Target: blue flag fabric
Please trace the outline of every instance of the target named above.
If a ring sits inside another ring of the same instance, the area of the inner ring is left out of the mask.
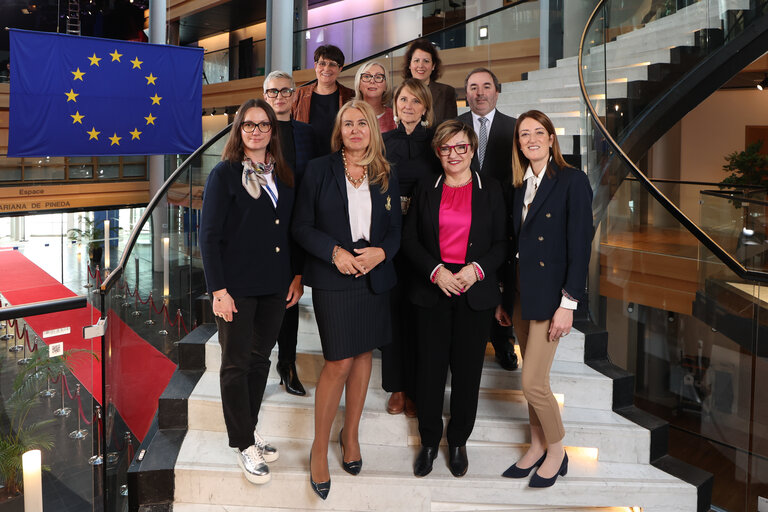
[[[11,70],[8,157],[132,155],[191,153],[202,144],[202,49],[112,40],[61,34],[35,32],[13,29],[10,35]]]

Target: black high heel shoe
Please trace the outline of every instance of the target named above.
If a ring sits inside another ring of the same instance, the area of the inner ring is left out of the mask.
[[[330,490],[331,482],[330,477],[328,481],[316,483],[312,477],[311,466],[311,460],[312,455],[310,450],[310,478],[311,486],[313,490],[321,499],[326,500]]]
[[[342,437],[343,431],[343,427],[339,434],[339,443],[341,451],[343,469],[350,474],[354,475],[358,475],[360,473],[362,466],[362,459],[360,459],[348,462],[344,461],[344,447]]]
[[[545,451],[541,458],[537,461],[531,466],[527,468],[522,468],[518,467],[516,463],[511,466],[503,472],[502,476],[508,478],[525,478],[530,474],[531,470],[542,465],[548,453]]]
[[[306,391],[299,379],[297,373],[295,362],[277,362],[276,369],[280,377],[280,383],[285,385],[286,392],[293,395],[302,396],[306,396]]]
[[[544,488],[551,487],[556,481],[559,476],[564,476],[567,474],[568,464],[568,457],[566,452],[565,454],[559,470],[553,477],[549,478],[544,478],[538,475],[538,471],[534,473],[529,483],[529,487],[536,488]]]

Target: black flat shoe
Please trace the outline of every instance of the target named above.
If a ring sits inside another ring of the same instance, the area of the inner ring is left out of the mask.
[[[454,477],[461,477],[466,474],[468,467],[468,461],[465,446],[449,447],[449,468]]]
[[[358,475],[360,473],[362,466],[362,459],[352,461],[348,462],[344,460],[344,447],[342,437],[343,431],[343,427],[339,434],[339,443],[341,451],[343,469],[350,474],[354,475]]]
[[[518,359],[516,354],[514,351],[514,347],[509,343],[507,347],[501,350],[497,351],[495,356],[496,360],[501,367],[506,370],[511,371],[518,369]]]
[[[429,474],[433,468],[433,464],[438,452],[438,447],[430,447],[422,446],[415,462],[413,470],[416,477],[423,477]]]
[[[331,482],[330,477],[328,481],[316,483],[313,478],[311,472],[311,451],[310,453],[310,478],[311,486],[313,490],[321,499],[326,500],[330,490]]]
[[[530,474],[531,470],[537,467],[541,466],[545,459],[547,454],[546,450],[541,458],[537,461],[531,466],[527,468],[522,468],[518,467],[516,463],[511,466],[503,472],[502,476],[508,478],[525,478]]]
[[[534,472],[529,483],[529,487],[536,488],[544,488],[551,487],[556,481],[559,476],[564,476],[567,474],[568,464],[568,460],[567,453],[565,453],[564,457],[559,470],[553,477],[549,478],[544,478],[538,475],[538,472]]]
[[[280,383],[285,385],[286,392],[293,395],[302,396],[306,396],[306,391],[298,377],[296,367],[294,362],[277,362],[276,369],[280,377]]]

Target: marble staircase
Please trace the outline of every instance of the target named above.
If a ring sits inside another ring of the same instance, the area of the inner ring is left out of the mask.
[[[380,360],[376,357],[361,429],[361,439],[364,467],[360,475],[352,477],[341,469],[339,450],[332,441],[330,453],[331,493],[325,502],[316,497],[309,487],[308,456],[313,434],[313,388],[323,361],[309,298],[303,300],[300,323],[298,371],[310,395],[298,398],[285,393],[273,368],[265,395],[259,430],[261,434],[280,448],[280,460],[270,465],[273,475],[271,483],[259,487],[246,482],[227,444],[219,400],[217,367],[221,352],[215,334],[204,345],[206,368],[188,399],[188,429],[176,461],[174,472],[174,511],[201,512],[253,510],[400,510],[416,511],[479,510],[541,511],[546,510],[629,510],[615,507],[641,507],[645,512],[696,510],[697,488],[650,465],[651,432],[612,411],[614,380],[584,364],[585,336],[576,330],[562,341],[552,372],[553,391],[561,398],[570,464],[568,475],[550,490],[528,489],[526,480],[501,479],[500,473],[520,456],[527,444],[527,408],[519,386],[520,372],[505,372],[488,356],[485,364],[476,426],[468,444],[469,470],[465,477],[457,479],[448,471],[444,446],[431,474],[419,480],[412,475],[412,464],[419,447],[417,420],[385,413],[387,394],[380,388]],[[335,422],[332,438],[338,434],[343,418],[343,404]]]

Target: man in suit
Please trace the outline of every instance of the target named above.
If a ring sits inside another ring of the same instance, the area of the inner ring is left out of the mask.
[[[471,169],[481,175],[490,175],[499,181],[504,188],[510,186],[511,178],[512,140],[516,119],[497,111],[496,105],[501,89],[501,84],[493,72],[485,68],[475,68],[465,77],[465,86],[466,96],[470,111],[458,116],[460,121],[473,128],[479,139],[479,146],[472,160]],[[512,371],[518,368],[518,361],[514,349],[514,338],[508,328],[500,326],[494,319],[491,331],[491,342],[494,347],[496,359],[502,368]]]
[[[277,70],[268,75],[263,84],[264,98],[275,111],[279,126],[272,129],[277,129],[284,157],[294,174],[294,191],[298,188],[309,160],[317,156],[312,128],[307,124],[291,119],[291,110],[296,98],[294,81],[291,75],[285,72]],[[278,357],[277,370],[288,393],[303,396],[306,392],[298,377],[295,365],[299,307],[297,303],[286,311],[278,338],[279,353]],[[301,276],[297,275],[294,279],[301,280]],[[296,246],[294,252],[298,254],[299,250]]]

